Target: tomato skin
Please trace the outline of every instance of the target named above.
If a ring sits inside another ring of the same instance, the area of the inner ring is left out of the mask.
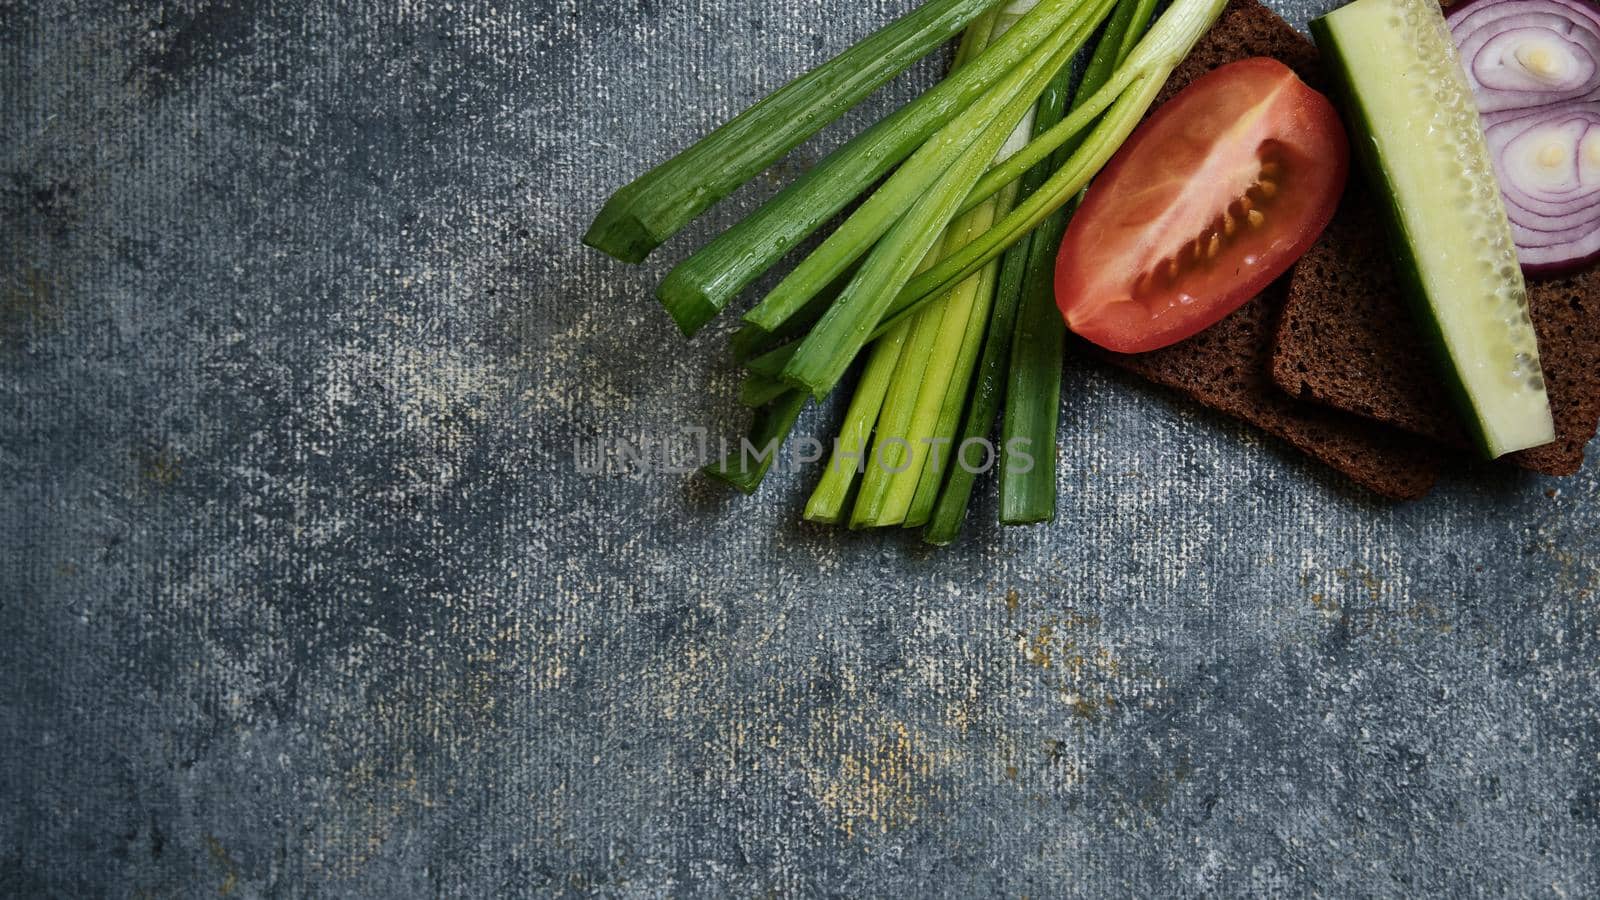
[[[1055,297],[1069,328],[1091,342],[1118,353],[1145,352],[1174,344],[1218,322],[1267,287],[1309,249],[1331,219],[1349,174],[1349,143],[1336,110],[1326,97],[1306,86],[1287,66],[1270,58],[1257,57],[1225,65],[1193,81],[1144,121],[1096,178],[1070,222],[1057,257]]]

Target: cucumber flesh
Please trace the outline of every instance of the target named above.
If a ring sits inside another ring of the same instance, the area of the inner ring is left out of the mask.
[[[1346,118],[1368,178],[1386,202],[1403,285],[1440,358],[1441,367],[1481,448],[1491,457],[1552,442],[1555,437],[1525,286],[1479,117],[1437,0],[1358,0],[1312,23],[1310,28],[1344,93]]]

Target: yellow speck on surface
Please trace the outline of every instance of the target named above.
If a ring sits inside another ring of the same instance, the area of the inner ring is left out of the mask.
[[[156,488],[166,488],[172,486],[178,479],[182,471],[182,463],[175,451],[169,448],[154,451],[136,452],[134,458],[141,480]]]
[[[0,338],[7,333],[41,325],[59,319],[61,312],[54,296],[50,282],[43,273],[33,267],[26,267],[22,272],[14,272],[12,278],[6,279],[4,292],[0,294]]]
[[[223,870],[224,878],[218,890],[220,896],[229,896],[236,889],[238,881],[237,866],[226,849],[216,837],[207,834],[205,839],[209,854],[215,864]]]
[[[1044,668],[1050,668],[1053,663],[1051,651],[1051,642],[1054,635],[1054,626],[1048,623],[1040,626],[1035,634],[1031,639],[1025,635],[1019,635],[1019,642],[1023,656],[1029,663]]]
[[[876,826],[880,832],[907,825],[917,820],[928,793],[928,784],[933,773],[935,759],[921,750],[922,743],[903,722],[894,721],[888,732],[870,741],[865,756],[845,751],[831,770],[813,770],[809,775],[814,796],[838,818],[838,827],[853,838],[861,825]]]

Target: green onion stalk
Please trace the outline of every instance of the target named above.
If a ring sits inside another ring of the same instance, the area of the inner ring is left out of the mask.
[[[852,527],[878,527],[899,524],[920,525],[924,506],[931,506],[931,500],[916,504],[925,476],[943,469],[948,459],[946,446],[954,429],[954,421],[976,358],[976,342],[969,335],[981,337],[993,299],[997,268],[993,263],[923,309],[911,323],[910,353],[901,359],[890,394],[893,401],[885,405],[879,423],[872,464],[868,467],[852,521]],[[1009,189],[958,218],[945,235],[944,252],[949,253],[974,239],[1009,209],[1016,192]],[[1033,115],[1030,110],[1001,149],[1002,156],[1019,148],[1031,132]],[[956,414],[949,412],[954,401]]]
[[[1036,403],[1012,402],[1007,418],[1014,434],[1044,434],[1052,448],[1059,405],[1060,317],[1053,337],[1042,323],[1038,273],[1046,271],[1060,232],[1024,240],[1079,194],[1142,119],[1170,73],[1220,13],[1226,0],[1175,0],[1136,44],[1155,0],[1040,0],[1008,29],[995,27],[1001,13],[989,4],[969,21],[961,66],[940,85],[841,148],[767,204],[674,270],[658,293],[686,333],[697,328],[763,271],[887,173],[889,177],[748,314],[735,344],[751,373],[741,392],[758,409],[752,437],[782,441],[809,397],[826,396],[868,343],[874,346],[845,418],[836,454],[806,509],[807,519],[841,523],[872,439],[951,439],[942,459],[912,458],[902,474],[867,475],[848,518],[855,525],[928,523],[927,541],[953,541],[969,503],[972,481],[950,455],[964,437],[988,435],[1009,379],[1016,394],[1037,394]],[[1112,17],[1069,114],[1027,119],[1039,99],[1066,93],[1059,76],[1108,15]],[[767,466],[724,460],[707,471],[747,491],[759,484]],[[1027,510],[1054,489],[1052,461],[1048,491],[1029,482]],[[1025,146],[1007,145],[1018,131],[1034,135]],[[700,201],[676,206],[679,212],[659,219],[669,223]],[[1052,364],[1056,382],[1040,377]]]
[[[1053,213],[1032,233],[1013,340],[1010,374],[1005,393],[1001,447],[1023,449],[1026,454],[1001,453],[1000,476],[1000,522],[1012,525],[1054,521],[1057,501],[1057,433],[1061,400],[1065,326],[1054,300],[1053,285],[1056,252],[1078,198]],[[1121,0],[1087,67],[1072,104],[1078,107],[1106,85],[1115,70],[1125,61],[1148,26],[1155,0]],[[1053,152],[1052,167],[1062,167],[1081,143],[1074,136]]]
[[[632,182],[608,199],[583,240],[588,244],[622,260],[635,263],[701,213],[835,119],[866,96],[994,6],[996,0],[931,0],[818,68],[798,78],[716,130],[686,150]]]
[[[892,388],[908,372],[903,366],[906,345],[912,337],[913,323],[907,322],[876,338],[835,442],[834,451],[805,509],[804,518],[819,523],[836,524],[844,521],[844,512],[857,476],[868,471],[869,439],[883,411],[883,405]],[[988,44],[1003,37],[1016,23],[1015,15],[1003,20],[996,9],[968,28],[953,64],[953,72],[958,73]],[[970,239],[969,235],[956,236],[953,229],[923,261],[920,268],[925,268],[937,260],[938,252],[955,240]],[[786,362],[796,346],[789,346],[777,354]]]
[[[1036,192],[1017,204],[1016,208],[977,240],[912,279],[888,307],[886,321],[904,315],[976,271],[1042,223],[1053,212],[1082,190],[1128,137],[1149,108],[1173,69],[1180,63],[1225,7],[1227,0],[1176,0],[1160,17],[1155,25],[1096,96],[1115,93],[1116,99],[1085,140]],[[1040,139],[1057,148],[1072,135],[1057,135],[1057,127]]]
[[[1096,96],[1120,87],[1121,93],[1065,163],[1036,191],[979,237],[905,282],[896,279],[904,270],[904,259],[875,261],[906,246],[916,246],[916,236],[941,204],[947,204],[973,169],[955,164],[875,248],[857,277],[801,343],[783,370],[785,380],[818,396],[825,395],[880,325],[889,325],[974,274],[1031,231],[1085,187],[1142,119],[1168,76],[1220,13],[1227,0],[1176,0]],[[1054,129],[1041,140],[1054,140]]]
[[[803,307],[814,295],[865,255],[860,270],[813,330],[823,329],[839,308],[863,301],[870,303],[883,292],[880,282],[903,284],[947,226],[963,198],[994,157],[1015,123],[1024,116],[1046,81],[1073,54],[1097,21],[1089,21],[1090,10],[1104,0],[1041,0],[1034,12],[1049,8],[1069,9],[1055,33],[1031,52],[989,92],[931,138],[743,318],[747,321],[772,331]]]
[[[993,88],[1057,30],[1061,16],[1072,3],[1055,0],[1040,5],[944,81],[834,151],[765,204],[675,267],[657,289],[658,297],[685,332],[691,332],[725,308],[736,295],[890,171],[898,166]]]
[[[968,192],[989,165],[1016,124],[1033,108],[1036,99],[1059,69],[1067,64],[1111,8],[1111,0],[1089,0],[1066,18],[1049,55],[1037,53],[1009,79],[1010,92],[975,109],[982,123],[974,140],[961,142],[959,154],[937,178],[914,196],[904,214],[872,248],[852,282],[806,336],[784,369],[783,378],[819,398],[829,392],[870,337],[887,307],[912,278],[915,261],[922,258],[953,219]],[[939,271],[988,236],[992,228],[918,277]],[[929,294],[940,295],[982,268],[978,264]],[[949,135],[953,143],[961,141],[962,134]]]

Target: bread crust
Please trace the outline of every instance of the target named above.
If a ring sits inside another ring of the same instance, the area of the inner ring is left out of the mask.
[[[1281,279],[1218,324],[1174,346],[1149,353],[1128,355],[1111,353],[1076,340],[1075,347],[1270,433],[1383,497],[1406,500],[1421,498],[1430,490],[1437,477],[1440,455],[1426,442],[1393,428],[1318,404],[1299,401],[1277,389],[1270,374],[1274,338],[1287,290],[1287,279]],[[1216,25],[1171,76],[1159,100],[1164,101],[1197,77],[1227,63],[1255,56],[1269,56],[1285,63],[1312,87],[1323,87],[1314,46],[1278,16],[1254,0],[1231,0]]]
[[[1326,232],[1293,270],[1287,301],[1275,337],[1270,371],[1275,382],[1287,394],[1373,419],[1457,448],[1470,448],[1466,429],[1431,360],[1404,299],[1395,289],[1398,279],[1375,202],[1366,186],[1353,179],[1339,210]],[[1592,269],[1557,279],[1529,282],[1529,310],[1536,330],[1557,438],[1554,443],[1508,455],[1504,461],[1541,473],[1565,477],[1581,470],[1586,447],[1600,426],[1600,273]]]

